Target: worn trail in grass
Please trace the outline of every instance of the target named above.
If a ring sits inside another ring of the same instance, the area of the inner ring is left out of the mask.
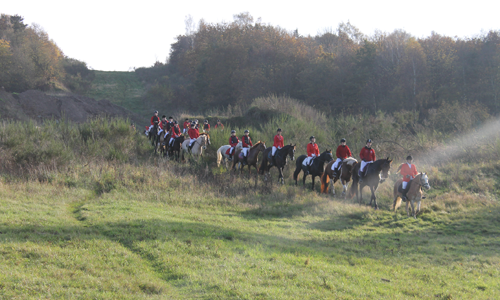
[[[305,199],[295,202],[295,213],[282,217],[265,213],[267,205],[289,209],[289,204],[279,202],[263,204],[257,209],[246,204],[227,206],[213,206],[209,195],[196,201],[196,195],[183,196],[177,193],[154,197],[149,194],[120,189],[98,196],[85,189],[60,187],[40,183],[4,184],[0,186],[1,223],[0,228],[0,266],[3,271],[0,276],[0,297],[126,298],[243,298],[247,299],[306,298],[476,298],[494,299],[500,297],[500,258],[498,254],[500,247],[500,207],[494,203],[478,204],[465,210],[441,209],[428,209],[416,220],[386,211],[376,211],[341,200],[333,200],[327,197],[317,200],[316,205],[326,212],[314,211]],[[283,193],[295,187],[283,187]]]

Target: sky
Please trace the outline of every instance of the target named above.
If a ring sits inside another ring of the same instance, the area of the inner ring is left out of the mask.
[[[19,15],[24,16],[26,24],[39,23],[67,56],[84,61],[94,70],[117,71],[130,71],[134,68],[152,66],[155,61],[165,62],[169,54],[170,46],[177,36],[185,33],[185,18],[190,14],[196,23],[203,18],[207,23],[232,22],[233,15],[248,11],[255,19],[260,18],[263,23],[281,27],[291,31],[297,29],[302,36],[314,35],[328,28],[336,29],[339,23],[348,21],[367,35],[372,35],[377,30],[390,33],[396,29],[402,29],[417,37],[425,37],[430,35],[432,31],[447,36],[469,37],[491,30],[500,30],[500,18],[496,15],[500,8],[500,4],[493,0],[459,1],[439,0],[403,1],[375,0],[340,1],[336,0],[324,1],[303,1],[299,2],[267,0],[237,1],[200,1],[196,0],[178,1],[163,0],[159,1],[145,0],[138,1],[92,0],[81,1],[39,0],[0,0],[0,14]]]

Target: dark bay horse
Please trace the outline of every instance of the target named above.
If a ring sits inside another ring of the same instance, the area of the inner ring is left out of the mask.
[[[169,152],[169,143],[171,136],[171,135],[169,132],[165,138],[164,131],[163,131],[158,138],[159,138],[158,142],[160,146],[160,154],[162,154],[166,157]]]
[[[329,182],[331,183],[331,187],[332,193],[335,197],[335,192],[334,185],[336,181],[340,180],[343,186],[343,190],[342,195],[345,198],[347,190],[347,185],[350,181],[352,176],[352,171],[355,165],[358,163],[357,160],[351,157],[348,157],[342,161],[340,172],[335,173],[336,175],[335,177],[333,172],[332,167],[335,161],[330,162],[325,168],[325,170],[321,179],[321,193],[328,193],[329,186]]]
[[[274,166],[278,168],[279,172],[279,176],[278,181],[284,184],[283,170],[287,162],[287,158],[289,155],[292,161],[295,159],[295,153],[296,145],[289,144],[285,146],[281,149],[276,149],[275,157],[276,165],[269,164],[271,157],[272,146],[263,151],[263,157],[262,162],[259,169],[259,173],[262,175],[269,172],[270,168]]]
[[[322,153],[316,158],[313,160],[312,165],[308,168],[310,169],[309,173],[312,177],[312,190],[314,190],[315,178],[317,176],[322,177],[324,169],[324,164],[333,161],[332,150],[328,149]],[[296,164],[296,168],[294,172],[293,177],[295,181],[295,185],[297,185],[298,174],[302,171],[302,164],[307,155],[302,155],[297,158]],[[307,175],[303,175],[303,184],[305,187],[305,182]]]
[[[258,173],[259,169],[257,163],[258,165],[258,154],[266,149],[265,142],[261,142],[259,141],[253,146],[249,149],[247,154],[246,163],[248,166],[249,175],[251,174],[250,169],[251,171],[251,165],[255,167]],[[240,160],[240,153],[241,153],[243,149],[238,149],[235,153],[234,157],[232,161],[232,166],[231,170],[234,170],[236,165],[240,162],[242,164],[240,170],[242,174],[243,170],[243,169],[245,165],[243,165],[243,161]]]
[[[374,208],[378,210],[375,193],[378,187],[379,183],[383,183],[387,179],[389,175],[392,162],[389,158],[385,159],[379,159],[372,163],[367,165],[368,170],[361,183],[359,181],[359,177],[358,173],[361,163],[355,165],[353,171],[352,177],[353,181],[350,192],[351,198],[355,194],[360,204],[362,203],[362,189],[366,186],[370,187],[371,193],[370,206],[374,201]],[[358,195],[358,183],[359,185],[359,198]]]
[[[184,135],[181,135],[181,136],[175,139],[173,143],[173,145],[174,146],[168,147],[168,151],[169,157],[173,158],[173,159],[178,161],[180,157],[180,154],[181,146],[185,139]],[[169,139],[167,142],[168,143]]]

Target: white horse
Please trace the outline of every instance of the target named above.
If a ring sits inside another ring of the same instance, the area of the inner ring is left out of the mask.
[[[227,150],[232,146],[228,145],[222,145],[217,151],[217,167],[219,167],[221,163],[222,159],[223,160],[226,167],[227,168],[228,168],[227,163],[229,156],[226,154]],[[239,142],[233,151],[233,155],[237,150],[242,149],[242,142]]]
[[[210,146],[210,139],[209,135],[205,133],[201,133],[200,135],[193,144],[193,146],[190,152],[191,156],[198,157],[203,155],[203,149],[204,151],[209,144]],[[189,153],[189,144],[190,140],[188,139],[183,142],[181,147],[182,151],[182,161],[184,158],[184,153]]]

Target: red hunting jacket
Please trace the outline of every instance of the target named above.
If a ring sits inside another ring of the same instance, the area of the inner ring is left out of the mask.
[[[155,125],[155,121],[157,121],[158,124],[160,121],[159,117],[155,116],[154,115],[151,119],[151,125]]]
[[[188,130],[188,134],[191,139],[197,139],[199,137],[199,133],[198,130],[191,128]]]
[[[229,143],[231,146],[232,147],[236,147],[239,142],[239,141],[238,137],[234,136],[230,136],[229,139]]]
[[[274,138],[274,142],[273,146],[279,149],[284,147],[284,140],[283,136],[277,135],[276,134]]]
[[[251,140],[250,136],[244,136],[246,135],[242,136],[241,141],[242,139],[242,147],[246,148],[254,146],[253,145],[253,144]]]
[[[404,163],[401,168],[400,172],[403,177],[403,181],[408,182],[415,177],[418,173],[416,166],[413,164],[412,163],[410,168],[407,163]],[[407,178],[407,176],[408,175],[411,177]]]
[[[204,124],[203,129],[206,131],[210,131],[210,124]]]
[[[173,138],[177,138],[181,136],[181,131],[179,127],[180,126],[173,126],[171,129],[171,137]]]
[[[221,123],[220,125],[218,124],[215,125],[215,129],[219,128],[220,126],[220,129],[224,129],[224,125]]]
[[[183,128],[185,129],[189,128],[190,122],[189,121],[185,121],[183,124]]]
[[[308,143],[307,148],[307,155],[308,157],[312,157],[313,155],[313,153],[316,157],[319,156],[319,149],[317,144]]]
[[[367,148],[366,146],[364,147],[363,147],[360,153],[360,158],[365,161],[375,161],[376,159],[375,153],[374,149],[370,148]]]
[[[345,146],[341,145],[337,147],[336,154],[337,158],[339,158],[343,160],[347,158],[352,156],[352,154],[348,146],[347,145]]]

